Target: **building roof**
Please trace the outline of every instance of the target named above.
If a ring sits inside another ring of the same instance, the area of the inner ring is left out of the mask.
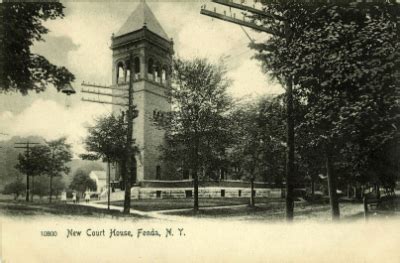
[[[93,177],[93,175],[97,177],[98,180],[105,180],[107,179],[107,175],[105,171],[91,171],[90,175],[92,175]]]
[[[167,40],[169,40],[169,38],[149,7],[144,1],[141,1],[137,7],[129,17],[120,29],[115,35],[115,37],[121,36],[138,30],[142,29],[145,24],[147,28],[150,31]]]

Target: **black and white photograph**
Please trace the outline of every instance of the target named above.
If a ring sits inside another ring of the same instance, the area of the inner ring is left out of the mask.
[[[0,263],[29,262],[374,262],[400,262],[400,0],[215,0],[47,1],[3,1],[0,7]]]

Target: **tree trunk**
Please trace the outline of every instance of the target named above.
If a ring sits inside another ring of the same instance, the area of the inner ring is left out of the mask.
[[[328,189],[329,193],[331,210],[332,214],[332,219],[334,220],[338,220],[340,216],[340,213],[338,199],[336,191],[337,190],[336,181],[336,177],[333,170],[332,165],[332,161],[331,156],[329,148],[326,153],[326,166],[328,181]]]
[[[250,179],[251,189],[250,202],[250,206],[253,207],[255,206],[255,202],[254,189],[254,178],[252,178]]]
[[[347,185],[347,193],[346,195],[349,199],[350,197],[350,195],[351,187],[349,182]]]
[[[311,176],[311,195],[312,199],[314,199],[315,193],[315,180],[314,176]]]
[[[198,175],[197,171],[193,171],[193,179],[194,195],[194,206],[193,208],[195,212],[198,212],[199,208],[199,204],[198,191],[199,186],[198,185]]]
[[[287,146],[286,171],[286,217],[287,221],[292,221],[294,214],[294,187],[293,183],[294,173],[294,127],[293,104],[293,100],[292,79],[290,76],[287,81],[286,97],[287,97]]]
[[[50,174],[50,178],[49,193],[49,203],[53,202],[52,201],[52,184],[53,176],[51,172]]]
[[[34,187],[34,176],[31,176],[31,181],[32,179],[31,186],[31,196],[30,194],[31,198],[31,202],[33,202],[33,197],[34,193],[33,195]]]
[[[195,141],[194,154],[194,158],[193,177],[194,197],[194,207],[193,207],[195,212],[198,212],[199,208],[199,201],[198,190],[199,186],[198,167],[198,159],[199,153],[198,154],[199,144],[198,137]]]
[[[29,179],[29,175],[27,172],[26,177],[26,202],[29,202],[30,188]]]
[[[111,160],[107,159],[108,177],[107,176],[108,182],[108,191],[107,195],[108,195],[107,205],[107,209],[110,210],[110,197],[111,183],[110,176],[111,178],[110,173],[110,161]]]

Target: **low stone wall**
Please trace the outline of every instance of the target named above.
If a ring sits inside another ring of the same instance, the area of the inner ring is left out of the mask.
[[[193,187],[193,179],[188,179],[186,180],[143,180],[138,182],[136,186],[144,188],[188,188]],[[250,182],[241,180],[232,180],[210,181],[203,181],[199,180],[199,187],[218,187],[223,188],[227,187],[232,188],[236,187],[239,188],[250,188]],[[253,186],[256,188],[279,188],[279,186],[265,182],[261,182],[255,181]]]
[[[174,199],[193,198],[193,187],[168,188],[146,187],[133,187],[131,191],[131,195],[133,199]],[[248,188],[238,187],[199,187],[199,198],[225,198],[250,197],[252,191]],[[281,188],[255,188],[255,197],[270,197],[277,198],[281,197]]]

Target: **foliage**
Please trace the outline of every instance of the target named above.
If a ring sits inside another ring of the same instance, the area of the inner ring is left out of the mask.
[[[38,92],[45,91],[47,84],[52,84],[59,90],[67,83],[72,82],[76,77],[64,67],[58,67],[52,64],[44,57],[40,55],[31,53],[30,48],[36,41],[43,41],[43,35],[49,31],[43,24],[44,21],[51,20],[64,17],[64,7],[61,3],[55,2],[37,2],[33,3],[15,2],[2,3],[0,7],[3,14],[3,30],[4,36],[1,42],[1,63],[0,90],[5,91],[18,91],[25,95],[31,90]]]
[[[19,154],[18,159],[19,163],[15,166],[21,173],[25,174],[29,174],[29,176],[39,176],[45,174],[48,170],[51,164],[50,151],[49,147],[42,145],[35,145],[30,148],[29,152],[27,151],[22,154]]]
[[[264,69],[285,84],[289,81],[295,85],[294,95],[303,105],[305,110],[301,123],[297,124],[296,130],[302,143],[298,149],[303,161],[315,157],[315,153],[320,153],[324,158],[331,196],[331,202],[334,215],[340,215],[336,197],[336,180],[367,182],[373,183],[386,181],[391,173],[381,173],[379,181],[370,176],[371,165],[378,165],[370,158],[384,148],[387,143],[394,140],[398,135],[397,127],[400,123],[399,106],[399,64],[400,60],[399,45],[399,4],[386,2],[374,5],[366,5],[362,8],[344,3],[309,5],[304,2],[292,1],[278,1],[273,4],[264,4],[265,11],[275,15],[265,18],[253,16],[253,20],[261,20],[264,26],[274,32],[273,36],[263,43],[255,43],[250,46],[260,52],[255,57],[263,62]],[[342,172],[339,178],[334,174],[334,170]],[[320,168],[320,164],[313,167],[314,172]],[[288,20],[276,18],[282,14]],[[305,139],[309,140],[308,144],[304,143]]]
[[[71,149],[70,151],[71,146],[65,142],[67,138],[61,138],[56,140],[51,141],[46,145],[35,145],[31,146],[29,152],[24,152],[23,154],[19,154],[18,159],[18,163],[16,167],[21,173],[25,174],[29,174],[31,176],[49,175],[54,176],[59,176],[63,174],[69,172],[69,168],[66,164],[71,161],[72,156]]]
[[[5,185],[3,190],[3,194],[13,194],[15,200],[19,198],[18,197],[24,193],[25,193],[26,187],[25,183],[20,179],[15,180]]]
[[[213,65],[206,60],[197,58],[193,60],[184,60],[178,59],[173,62],[173,82],[169,97],[173,106],[171,112],[165,114],[164,120],[156,122],[166,130],[166,145],[163,149],[163,159],[167,161],[174,161],[175,163],[182,164],[181,169],[192,169],[195,177],[202,168],[206,177],[216,179],[219,173],[215,172],[224,165],[225,159],[225,149],[229,142],[230,132],[228,122],[227,113],[230,107],[231,100],[226,93],[226,89],[229,83],[225,76],[225,71],[222,65]]]
[[[234,142],[229,151],[229,157],[233,169],[232,173],[235,178],[242,179],[256,178],[260,180],[272,182],[280,184],[283,177],[285,156],[284,129],[284,111],[281,98],[264,97],[254,102],[238,104],[230,114],[231,124],[231,128],[234,132]]]
[[[32,196],[36,195],[40,197],[41,199],[43,196],[47,196],[49,193],[49,180],[47,177],[43,177],[41,176],[37,178],[32,179],[34,180],[31,186],[31,194]]]
[[[307,99],[308,112],[305,116],[305,122],[299,127],[315,134],[311,142],[322,147],[328,145],[340,154],[338,161],[342,167],[347,167],[352,177],[366,177],[371,168],[368,160],[373,153],[379,150],[396,136],[400,124],[399,105],[398,100],[400,91],[395,87],[399,85],[398,70],[400,63],[398,24],[387,17],[382,9],[377,8],[374,12],[367,15],[356,10],[340,8],[333,8],[326,11],[325,18],[318,21],[319,27],[308,29],[301,38],[296,40],[294,52],[301,52],[299,56],[294,60],[295,70],[299,76],[298,82],[301,95]]]
[[[123,160],[126,152],[126,146],[127,126],[122,115],[118,117],[112,114],[111,115],[102,117],[97,119],[96,123],[93,127],[89,128],[89,134],[86,138],[84,142],[86,150],[90,153],[81,155],[83,159],[95,160],[102,159],[108,159],[109,161],[114,162]],[[139,151],[136,147],[133,151]]]
[[[63,180],[62,177],[57,177],[53,179],[52,186],[52,195],[53,193],[56,197],[61,194],[62,191],[66,189],[66,184]]]
[[[63,137],[62,138],[51,141],[48,142],[47,145],[50,149],[51,153],[50,159],[51,158],[50,164],[48,168],[47,167],[47,172],[49,175],[56,176],[60,176],[63,174],[68,174],[70,170],[69,166],[66,164],[70,162],[72,158],[71,145],[66,143],[66,139],[67,138]]]
[[[88,189],[95,191],[97,188],[96,182],[88,176],[90,175],[84,171],[80,169],[78,169],[75,173],[72,181],[70,184],[69,188],[77,191],[81,193],[85,192]]]

